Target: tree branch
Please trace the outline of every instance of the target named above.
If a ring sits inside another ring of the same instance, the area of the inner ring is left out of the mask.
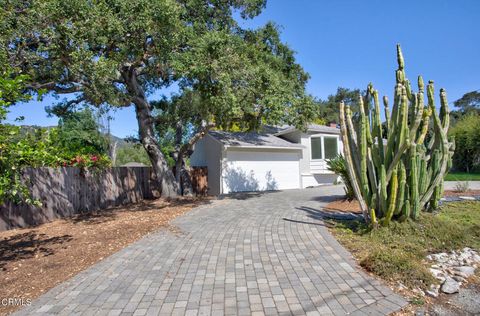
[[[187,143],[182,146],[179,151],[179,157],[183,157],[186,153],[192,149],[194,144],[204,136],[211,128],[215,127],[215,123],[209,123],[199,127],[197,133],[192,136]]]
[[[67,94],[71,93],[80,92],[82,89],[81,85],[72,85],[69,87],[61,87],[56,84],[58,83],[52,82],[48,82],[44,83],[32,83],[27,85],[26,87],[27,89],[38,90],[36,91],[43,89],[54,91],[57,93],[62,94]]]

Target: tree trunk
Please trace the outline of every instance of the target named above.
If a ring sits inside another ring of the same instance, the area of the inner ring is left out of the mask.
[[[183,194],[185,196],[192,196],[194,193],[194,191],[190,176],[190,173],[186,166],[185,161],[183,161],[183,165],[181,171],[181,175]]]
[[[172,172],[169,168],[166,160],[154,136],[153,123],[153,119],[151,115],[150,105],[140,84],[138,83],[136,69],[132,67],[126,67],[122,73],[124,79],[127,84],[127,88],[132,98],[135,107],[139,130],[139,134],[141,142],[147,153],[150,159],[156,180],[161,192],[162,196],[169,197],[178,197],[178,189],[179,189]]]

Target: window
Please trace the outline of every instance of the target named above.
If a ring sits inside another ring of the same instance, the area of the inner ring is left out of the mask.
[[[331,137],[325,136],[324,139],[325,155],[325,159],[331,159],[337,156],[338,152],[338,146],[337,137]]]
[[[312,137],[311,140],[311,158],[314,159],[323,159],[322,150],[321,138],[319,137]]]

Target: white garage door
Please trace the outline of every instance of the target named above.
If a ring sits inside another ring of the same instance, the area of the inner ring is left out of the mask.
[[[296,151],[251,151],[241,150],[243,151],[227,150],[226,163],[223,167],[222,173],[223,187],[223,193],[247,191],[259,191],[272,190],[293,189],[300,188],[299,163],[299,158],[300,152]]]

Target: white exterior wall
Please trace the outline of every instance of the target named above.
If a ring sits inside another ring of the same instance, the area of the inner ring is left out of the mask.
[[[197,142],[194,146],[194,151],[190,158],[190,164],[194,166],[208,167],[208,194],[215,195],[221,194],[221,166],[223,147],[221,143],[211,136],[207,134],[207,135]]]
[[[228,148],[225,153],[224,161],[222,171],[222,184],[223,188],[222,193],[249,191],[281,190],[286,189],[297,189],[301,187],[300,179],[299,162],[301,155],[301,150],[268,149],[256,148]]]
[[[317,159],[313,160],[311,157],[311,137],[322,137],[326,136],[331,137],[337,137],[337,143],[338,153],[343,153],[343,144],[340,135],[336,134],[316,133],[301,133],[301,144],[306,147],[303,152],[303,158],[301,162],[301,172],[302,188],[307,188],[307,187],[333,183],[338,177],[327,169],[326,159]],[[325,148],[322,147],[322,152],[325,156]],[[324,143],[322,139],[322,146],[324,146]]]

